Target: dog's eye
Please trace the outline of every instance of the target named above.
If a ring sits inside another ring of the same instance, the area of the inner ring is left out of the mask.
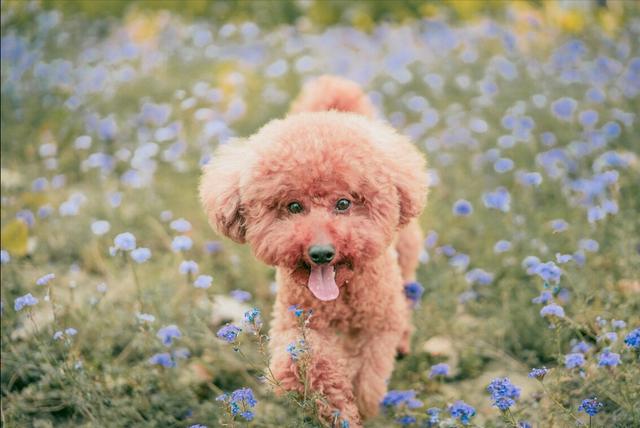
[[[303,211],[303,207],[302,204],[296,201],[295,201],[288,204],[288,211],[293,214],[297,214],[302,212]]]
[[[351,203],[348,199],[342,198],[343,199],[339,199],[336,204],[336,211],[343,212],[347,210],[350,207]]]

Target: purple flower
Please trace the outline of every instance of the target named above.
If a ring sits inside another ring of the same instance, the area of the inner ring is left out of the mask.
[[[564,309],[560,306],[554,303],[544,306],[540,311],[540,315],[543,317],[554,317],[563,318],[565,315]]]
[[[190,274],[194,275],[198,273],[198,266],[196,262],[192,260],[186,260],[181,262],[179,269],[180,273],[186,275]]]
[[[209,241],[205,243],[205,251],[209,254],[214,254],[222,250],[222,243],[219,241]]]
[[[144,263],[150,259],[151,257],[151,251],[147,248],[136,248],[129,253],[131,257],[136,263],[140,264]]]
[[[466,273],[465,277],[466,281],[470,284],[488,285],[493,281],[494,275],[479,268],[476,268]]]
[[[235,342],[242,329],[236,326],[231,324],[227,324],[219,329],[215,336],[229,343]]]
[[[552,261],[544,263],[540,263],[531,269],[532,273],[537,275],[543,279],[546,282],[558,283],[562,274],[562,270]]]
[[[449,365],[445,363],[438,363],[440,364],[433,365],[431,368],[429,378],[432,378],[438,376],[447,376],[449,373]]]
[[[134,235],[128,232],[126,232],[117,235],[114,239],[114,244],[116,251],[119,250],[126,251],[130,251],[136,248],[136,239]]]
[[[561,219],[556,219],[551,221],[551,229],[552,227],[554,233],[559,233],[564,231],[567,230],[567,229],[569,225],[565,220]]]
[[[471,406],[465,403],[464,401],[459,400],[449,407],[449,411],[452,417],[459,419],[463,425],[468,425],[472,417],[476,416],[476,410]]]
[[[261,316],[260,310],[256,308],[252,308],[252,309],[244,313],[244,325],[251,331],[257,333],[261,328],[263,324]]]
[[[531,378],[534,378],[539,380],[542,381],[548,372],[548,370],[545,366],[541,368],[533,368],[529,374],[528,376]]]
[[[483,194],[483,202],[486,207],[491,209],[495,209],[504,212],[508,212],[510,209],[510,194],[505,188],[501,187],[492,192],[488,192]]]
[[[107,233],[110,229],[110,224],[108,221],[104,220],[96,220],[98,221],[94,221],[91,225],[91,229],[92,233],[98,236],[101,236]]]
[[[497,173],[501,173],[501,174],[509,171],[513,168],[514,164],[512,160],[508,158],[498,158],[494,163],[494,169]]]
[[[137,319],[143,322],[146,322],[151,323],[155,321],[155,316],[151,315],[152,314],[141,313],[137,313],[136,315]]]
[[[54,279],[55,279],[55,274],[51,273],[50,273],[41,277],[36,281],[36,285],[41,286],[47,285],[50,282]]]
[[[566,254],[556,253],[556,262],[560,264],[563,264],[568,262],[572,260],[573,258],[574,257],[570,254]]]
[[[237,290],[232,290],[230,293],[231,297],[240,302],[245,302],[251,300],[252,296],[249,292],[243,290],[235,289]]]
[[[19,311],[26,306],[33,306],[37,304],[38,303],[38,299],[34,297],[31,293],[26,294],[26,295],[16,298],[14,302],[14,307],[15,311]]]
[[[174,252],[186,251],[191,249],[193,243],[190,237],[184,235],[180,235],[175,237],[171,243],[171,247]]]
[[[585,251],[590,252],[597,252],[599,249],[599,243],[596,241],[592,239],[581,239],[579,242],[579,248]]]
[[[566,121],[571,121],[574,112],[577,106],[577,102],[572,98],[567,97],[563,97],[551,103],[551,110],[554,116],[561,120]]]
[[[542,182],[542,175],[537,172],[520,172],[517,176],[519,183],[524,186],[533,187],[538,187]]]
[[[199,275],[194,282],[194,287],[204,289],[206,289],[210,287],[213,279],[211,276],[207,275]]]
[[[429,408],[426,413],[429,417],[428,423],[428,427],[435,426],[439,423],[439,417],[441,410],[438,408]]]
[[[176,366],[176,364],[169,353],[157,353],[148,360],[150,364],[156,365],[160,365],[166,368],[172,368]]]
[[[585,342],[584,341],[580,341],[580,342],[576,344],[571,348],[571,352],[574,353],[587,353],[591,348],[591,346]]]
[[[239,415],[249,422],[255,417],[251,409],[256,406],[257,402],[254,396],[253,391],[249,388],[243,388],[233,391],[231,394],[225,393],[217,397],[216,400],[225,403],[230,414],[234,417]]]
[[[547,290],[543,290],[539,296],[533,299],[532,298],[532,303],[541,304],[545,304],[553,300],[553,296],[552,292]]]
[[[511,244],[509,241],[503,240],[499,240],[494,246],[494,252],[497,253],[502,253],[510,250],[511,248]]]
[[[183,218],[173,220],[170,224],[171,229],[172,229],[179,233],[185,233],[191,230],[192,226],[191,226],[190,222]]]
[[[604,405],[595,398],[588,399],[584,399],[578,408],[578,412],[582,411],[586,413],[591,417],[595,416],[600,411],[603,406]]]
[[[472,204],[468,201],[463,199],[459,199],[461,200],[456,201],[453,206],[453,214],[457,216],[467,216],[472,214],[473,212],[473,208]]]
[[[598,366],[603,367],[613,367],[618,365],[622,362],[619,354],[611,352],[609,349],[605,349],[598,357]]]
[[[174,338],[178,338],[182,336],[182,335],[179,329],[176,325],[169,325],[158,330],[156,337],[157,336],[162,341],[163,345],[167,346],[171,346]]]
[[[585,362],[584,354],[580,353],[571,353],[566,355],[565,356],[565,366],[570,369],[573,368],[580,367],[584,366]]]
[[[598,112],[597,112],[593,110],[584,110],[586,111],[582,111],[579,115],[579,121],[582,126],[586,128],[590,128],[594,126],[597,122],[599,117]]]

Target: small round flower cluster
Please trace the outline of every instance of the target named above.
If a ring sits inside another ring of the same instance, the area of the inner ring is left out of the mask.
[[[290,356],[293,361],[298,361],[302,354],[306,353],[308,349],[307,350],[307,345],[303,338],[289,344],[286,349],[287,352]]]
[[[476,414],[476,409],[461,400],[459,400],[449,407],[449,412],[451,416],[457,419],[464,425],[468,425]]]
[[[506,378],[497,378],[491,381],[487,389],[491,396],[493,401],[493,405],[502,411],[506,411],[513,406],[520,396],[520,389],[511,383],[509,379],[505,377]]]
[[[237,339],[242,329],[236,326],[231,324],[227,324],[219,329],[216,335],[218,338],[228,343],[234,343]]]
[[[599,413],[603,406],[604,405],[595,398],[584,399],[578,408],[578,411],[582,411],[586,413],[591,417]]]
[[[233,391],[232,393],[224,393],[217,397],[216,400],[222,402],[225,406],[228,413],[234,418],[237,416],[241,416],[244,420],[249,421],[253,420],[254,416],[254,412],[251,410],[257,405],[257,400],[255,399],[253,391],[249,388],[244,388]]]
[[[542,381],[548,372],[549,370],[545,367],[541,367],[543,368],[533,368],[529,374],[528,376],[531,378],[534,378],[539,380]]]
[[[432,366],[430,371],[429,378],[433,378],[439,376],[447,376],[449,373],[449,365],[445,363],[440,363]]]
[[[421,283],[416,281],[412,282],[404,284],[404,290],[406,298],[412,303],[413,307],[416,307],[420,301],[424,292],[424,288]]]

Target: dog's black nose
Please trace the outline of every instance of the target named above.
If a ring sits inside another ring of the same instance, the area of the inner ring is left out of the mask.
[[[328,263],[334,258],[335,254],[335,248],[331,245],[314,245],[309,248],[308,253],[312,261],[318,264],[323,264]]]

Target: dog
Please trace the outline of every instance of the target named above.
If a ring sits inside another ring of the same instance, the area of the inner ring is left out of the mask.
[[[412,329],[410,305],[405,296],[403,284],[414,280],[423,238],[417,219],[426,204],[427,190],[426,160],[410,141],[384,122],[374,118],[375,108],[357,83],[334,76],[323,76],[306,84],[285,118],[270,121],[252,136],[221,145],[204,170],[200,186],[201,200],[213,229],[239,243],[248,243],[259,260],[276,268],[277,293],[270,330],[270,368],[283,390],[302,392],[302,382],[295,363],[285,348],[299,338],[298,321],[288,309],[293,305],[313,312],[308,324],[307,342],[310,347],[306,386],[325,398],[317,403],[321,418],[328,422],[336,410],[353,427],[361,427],[364,419],[377,415],[398,353],[408,353]]]

